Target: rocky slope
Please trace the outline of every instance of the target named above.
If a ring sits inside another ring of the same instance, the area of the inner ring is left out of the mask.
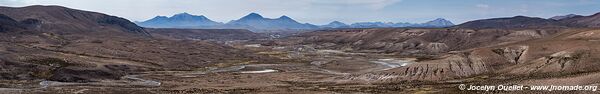
[[[346,51],[367,50],[383,50],[403,53],[403,57],[418,56],[417,61],[406,66],[384,71],[349,75],[335,78],[351,80],[347,83],[363,82],[384,84],[391,83],[402,83],[408,81],[422,81],[438,83],[452,83],[456,82],[463,83],[467,82],[490,83],[497,81],[503,81],[526,84],[530,81],[549,83],[556,83],[556,81],[538,79],[549,79],[553,78],[576,79],[588,81],[596,81],[600,79],[589,79],[581,77],[596,75],[600,68],[595,67],[600,59],[597,54],[600,49],[596,48],[600,37],[597,29],[589,28],[581,28],[577,29],[560,29],[508,30],[490,29],[482,30],[458,29],[353,29],[314,32],[289,38],[297,42],[289,41],[283,43],[313,45],[319,49],[353,49]],[[425,58],[420,53],[431,54]]]
[[[17,21],[5,15],[1,14],[0,15],[0,32],[7,31],[12,31],[24,29],[26,28],[24,26],[23,23]]]
[[[579,30],[569,30],[549,37],[497,46],[480,48],[466,51],[456,54],[452,54],[441,59],[426,61],[390,72],[397,73],[402,76],[402,79],[409,80],[433,80],[454,79],[483,74],[493,74],[488,76],[510,78],[515,77],[525,79],[540,77],[542,78],[551,77],[560,77],[566,75],[570,75],[582,73],[591,73],[599,71],[596,65],[598,58],[595,54],[598,49],[594,48],[596,45],[594,38],[585,38],[577,35],[583,33],[595,32],[597,30],[591,30],[581,29]]]
[[[526,40],[544,37],[559,32],[555,29],[523,30],[516,31],[512,30],[501,30],[489,29],[483,30],[461,29],[343,29],[341,30],[325,30],[302,34],[289,39],[301,39],[300,44],[314,44],[319,48],[348,50],[374,50],[382,52],[394,52],[407,55],[410,54],[432,54],[443,53],[453,51],[458,51],[468,49],[517,41],[521,41]]]

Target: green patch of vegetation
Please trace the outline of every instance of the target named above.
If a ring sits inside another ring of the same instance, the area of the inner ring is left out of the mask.
[[[55,58],[47,58],[43,59],[37,59],[29,60],[28,62],[41,65],[49,66],[52,67],[45,70],[37,70],[31,73],[31,75],[38,78],[42,78],[47,79],[53,76],[54,75],[54,71],[61,68],[75,65],[70,63],[69,63],[66,61],[61,59]]]
[[[419,56],[421,57],[417,57],[415,61],[416,62],[418,62],[427,61],[439,59],[431,56]]]
[[[69,63],[66,61],[62,59],[54,58],[46,58],[44,59],[37,59],[29,60],[28,62],[36,64],[44,65],[56,68],[60,68],[69,66],[73,66],[74,64]]]
[[[31,75],[37,78],[49,79],[50,78],[51,78],[54,74],[53,70],[55,69],[51,69],[49,70],[40,70],[32,72]]]

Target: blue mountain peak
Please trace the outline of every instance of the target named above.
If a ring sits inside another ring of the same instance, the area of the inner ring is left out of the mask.
[[[264,17],[257,13],[252,13],[248,14],[248,15],[241,18],[242,19],[263,19]]]
[[[279,19],[291,20],[291,18],[287,16],[284,15],[278,18]]]
[[[328,24],[331,25],[348,25],[344,23],[339,21],[334,21]]]
[[[169,18],[166,16],[157,16],[154,18]]]
[[[176,17],[174,18],[179,17],[189,17],[196,16],[185,12],[183,13],[176,14],[172,17]]]

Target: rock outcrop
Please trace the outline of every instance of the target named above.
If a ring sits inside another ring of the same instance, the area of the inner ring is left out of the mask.
[[[428,49],[426,50],[432,53],[436,53],[447,52],[449,48],[445,43],[429,43],[426,48]]]
[[[495,49],[493,51],[498,54],[505,57],[507,60],[508,61],[512,63],[518,64],[526,52],[526,51],[528,48],[528,46],[516,46],[514,47],[510,47]]]

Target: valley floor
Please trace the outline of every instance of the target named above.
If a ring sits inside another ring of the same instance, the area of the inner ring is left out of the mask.
[[[298,47],[285,47],[251,46],[236,46],[241,49],[251,50],[259,54],[289,60],[290,62],[269,63],[251,62],[240,63],[231,65],[215,66],[197,69],[193,71],[153,71],[136,73],[124,76],[119,80],[106,80],[84,83],[31,80],[6,80],[1,82],[0,86],[9,88],[0,88],[0,92],[9,94],[20,93],[31,94],[48,93],[103,94],[108,93],[133,94],[166,94],[189,93],[286,93],[305,94],[309,93],[320,94],[345,93],[389,93],[393,94],[406,93],[483,93],[486,91],[462,91],[458,89],[459,84],[488,85],[515,83],[546,83],[549,79],[553,82],[559,81],[569,81],[573,79],[598,79],[600,73],[584,73],[551,78],[501,78],[504,76],[484,75],[469,77],[441,82],[415,81],[394,81],[399,75],[386,72],[392,69],[405,67],[416,63],[417,58],[411,57],[404,57],[391,54],[367,53],[354,53],[335,50],[319,50],[306,45]],[[530,91],[493,91],[497,93],[527,93]],[[597,93],[584,91],[583,93]]]
[[[242,63],[231,65],[209,67],[198,69],[194,71],[154,71],[138,73],[124,76],[119,80],[106,80],[95,82],[82,83],[68,82],[44,81],[16,81],[12,80],[7,82],[8,87],[20,87],[18,88],[4,88],[0,90],[5,93],[104,93],[108,92],[117,93],[157,93],[161,94],[168,93],[255,93],[259,92],[266,93],[340,93],[361,92],[367,93],[418,92],[429,91],[427,90],[403,90],[408,87],[399,87],[403,85],[395,87],[391,87],[361,82],[354,82],[348,79],[363,79],[366,81],[380,79],[387,79],[391,77],[375,75],[372,77],[357,77],[347,78],[354,74],[362,74],[388,70],[393,68],[402,67],[414,62],[414,58],[396,58],[391,55],[367,53],[350,53],[334,50],[296,50],[303,48],[282,49],[274,49],[283,47],[257,47],[239,46],[243,49],[255,50],[259,54],[267,55],[282,59],[295,60],[298,62],[284,62],[269,64],[256,62]]]

